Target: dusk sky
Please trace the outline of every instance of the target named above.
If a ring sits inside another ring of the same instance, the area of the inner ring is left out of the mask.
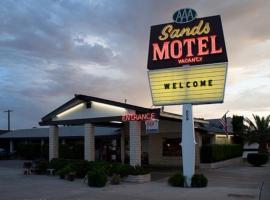
[[[9,109],[14,110],[12,114],[12,129],[37,127],[41,118],[57,107],[74,97],[74,94],[82,94],[104,98],[122,102],[127,99],[129,104],[151,107],[152,103],[147,74],[147,61],[150,27],[152,25],[172,22],[172,15],[177,9],[189,7],[195,9],[200,17],[216,15],[221,15],[229,62],[224,104],[218,104],[194,106],[194,116],[205,118],[220,118],[229,109],[229,116],[236,114],[250,117],[252,113],[264,116],[270,114],[270,20],[270,0],[264,0],[219,0],[167,0],[119,0],[69,0],[29,0],[18,1],[6,0],[0,2],[0,125],[0,129],[7,129],[7,114],[2,111]],[[166,106],[164,110],[180,114],[182,106]]]

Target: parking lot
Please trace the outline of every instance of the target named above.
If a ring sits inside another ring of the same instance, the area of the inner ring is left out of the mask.
[[[133,200],[144,199],[148,200],[165,199],[216,199],[220,200],[227,199],[259,199],[260,195],[263,200],[270,199],[269,193],[270,177],[270,164],[263,167],[252,167],[247,164],[202,171],[209,178],[209,184],[207,188],[175,188],[167,185],[167,177],[173,172],[167,171],[156,171],[152,174],[154,181],[149,183],[141,184],[123,183],[119,185],[108,185],[103,188],[91,188],[86,185],[82,179],[77,179],[73,182],[62,180],[55,176],[37,175],[31,175],[27,176],[22,174],[22,161],[4,161],[0,160],[0,200],[54,200],[67,199],[81,200],[85,199],[102,200],[108,199],[125,200]],[[261,187],[263,190],[261,194]]]

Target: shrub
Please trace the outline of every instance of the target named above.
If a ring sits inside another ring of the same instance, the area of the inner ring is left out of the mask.
[[[115,163],[113,163],[109,165],[107,171],[108,175],[111,176],[114,174],[119,174],[122,178],[128,176],[130,174],[133,169],[133,167],[127,164]]]
[[[178,172],[179,173],[176,173],[169,178],[168,181],[169,185],[176,187],[184,187],[185,182],[185,178],[182,173]]]
[[[87,174],[89,162],[84,160],[74,160],[76,161],[71,161],[71,165],[72,169],[76,172],[76,176],[79,178],[81,178],[85,177],[86,173]]]
[[[238,144],[214,144],[210,145],[206,145],[201,147],[201,162],[203,163],[207,163],[216,162],[233,158],[238,157],[242,155],[242,146]]]
[[[121,176],[118,174],[113,174],[111,178],[111,184],[116,185],[120,184],[121,180]]]
[[[268,154],[264,153],[249,153],[247,157],[247,159],[248,163],[249,163],[254,166],[259,167],[257,166],[261,166],[267,163],[268,161]]]
[[[131,166],[129,173],[129,175],[144,175],[149,173],[149,170],[146,169],[140,166],[131,167],[133,166]]]
[[[57,173],[61,179],[64,179],[66,175],[67,176],[69,173],[73,172],[73,170],[71,166],[69,165],[66,166],[58,171]]]
[[[45,160],[39,160],[41,161],[37,161],[35,167],[35,172],[38,174],[42,174],[46,173],[47,167],[48,169],[48,162]]]
[[[69,161],[68,160],[60,159],[52,159],[49,164],[48,168],[55,169],[57,171],[65,167],[65,166],[69,164]]]
[[[88,173],[88,185],[91,187],[104,187],[106,184],[107,180],[107,176],[104,170],[105,169],[95,169],[89,172]]]
[[[72,181],[74,181],[76,175],[75,172],[69,172],[67,175],[67,180]]]
[[[192,176],[191,185],[193,187],[206,187],[208,183],[208,179],[202,174],[195,174]]]

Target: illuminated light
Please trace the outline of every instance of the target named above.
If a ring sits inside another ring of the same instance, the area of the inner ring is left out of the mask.
[[[128,111],[124,108],[116,106],[106,104],[92,101],[92,107],[97,107],[111,110],[121,112],[125,112]]]
[[[127,114],[122,116],[122,121],[141,121],[154,120],[156,116],[156,114],[154,113],[144,113],[142,114]]]
[[[217,47],[217,44],[216,39],[217,41],[216,35],[209,35],[211,36],[206,36],[195,38],[179,40],[168,41],[164,42],[160,47],[158,43],[152,43],[153,49],[153,61],[162,60],[175,59],[179,59],[194,56],[192,52],[195,52],[195,55],[199,56],[203,56],[213,54],[219,54],[223,53],[223,51],[222,47]],[[192,45],[192,43],[194,43],[197,45]],[[182,45],[186,43],[188,45]],[[184,54],[185,51],[187,55]],[[196,47],[197,49],[194,48]]]
[[[66,115],[70,114],[75,111],[79,109],[84,107],[84,103],[81,103],[65,111],[63,111],[63,112],[56,115],[57,118],[60,118]]]
[[[110,123],[122,124],[121,123],[123,122],[119,121],[110,121]]]
[[[227,63],[221,63],[219,64],[203,65],[199,66],[185,67],[172,68],[168,69],[154,70],[149,71],[148,73],[152,96],[153,103],[155,106],[168,105],[177,105],[187,103],[197,104],[208,103],[219,103],[223,102],[227,68]]]

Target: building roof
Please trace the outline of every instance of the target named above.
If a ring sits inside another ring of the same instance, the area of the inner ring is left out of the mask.
[[[220,119],[208,119],[209,123],[207,124],[200,124],[200,126],[198,128],[201,130],[207,131],[210,134],[217,134],[215,133],[222,134],[226,134],[225,130],[224,130],[222,125],[220,121]],[[231,118],[227,118],[227,130],[230,135],[231,133],[232,135],[233,131],[231,123]]]
[[[5,134],[0,135],[0,138],[7,138],[5,139],[14,138],[48,138],[49,136],[49,128],[33,128],[31,129],[21,129],[9,132],[3,133]],[[84,135],[84,127],[82,126],[69,126],[67,127],[59,127],[59,137],[83,137]],[[120,134],[120,130],[119,128],[109,127],[95,127],[95,136],[103,136],[116,135]]]
[[[57,114],[67,110],[81,103],[82,102],[87,102],[91,103],[92,101],[99,102],[105,104],[116,106],[128,109],[135,110],[136,112],[140,112],[144,113],[146,112],[150,112],[154,110],[161,110],[159,109],[153,109],[142,107],[124,103],[119,102],[105,99],[100,98],[96,97],[79,94],[75,94],[73,98],[69,101],[64,104],[48,114],[42,118],[40,124],[45,123],[43,122],[51,121],[53,117],[55,117]]]

